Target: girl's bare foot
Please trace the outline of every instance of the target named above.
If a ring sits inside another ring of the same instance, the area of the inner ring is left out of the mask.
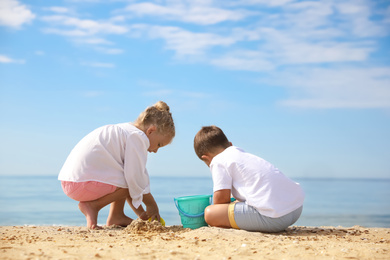
[[[121,215],[109,216],[106,223],[107,226],[115,225],[119,225],[120,226],[125,227],[129,225],[130,225],[133,220],[132,218],[125,216],[127,215],[123,215],[125,214]]]
[[[78,206],[79,206],[80,211],[85,215],[87,222],[87,227],[91,229],[101,229],[101,227],[97,225],[98,214],[99,210],[95,209],[91,204],[91,202],[80,202]]]

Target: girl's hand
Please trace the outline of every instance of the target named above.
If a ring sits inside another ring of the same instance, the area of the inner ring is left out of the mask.
[[[143,220],[147,220],[148,218],[146,211],[142,212],[139,216],[139,218]]]
[[[139,218],[143,220],[147,220],[148,219],[146,213],[144,209],[141,204],[138,208],[135,208],[132,203],[132,198],[130,197],[127,198],[128,203],[133,210]]]
[[[147,206],[146,209],[146,214],[151,220],[151,221],[155,220],[160,221],[159,209],[158,209],[157,205],[150,205],[152,206]]]
[[[160,221],[159,209],[158,208],[157,204],[154,199],[151,193],[149,193],[143,195],[143,201],[146,207],[146,213],[149,219],[150,217],[152,221],[156,219],[156,220]]]

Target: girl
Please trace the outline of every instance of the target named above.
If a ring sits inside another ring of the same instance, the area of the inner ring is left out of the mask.
[[[126,123],[103,126],[91,132],[80,141],[71,152],[61,170],[58,178],[61,182],[63,190],[67,196],[79,202],[79,209],[85,215],[87,222],[87,227],[93,229],[102,227],[97,226],[98,213],[102,208],[111,203],[109,214],[106,224],[108,226],[114,224],[127,227],[133,220],[124,214],[124,207],[126,200],[139,218],[145,220],[149,218],[160,220],[159,209],[150,191],[149,176],[146,168],[147,152],[157,153],[158,149],[172,142],[175,135],[175,127],[169,107],[165,102],[160,101],[142,112],[134,123]],[[142,206],[142,201],[146,207],[146,212]]]

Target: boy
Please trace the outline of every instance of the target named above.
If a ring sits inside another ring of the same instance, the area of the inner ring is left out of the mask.
[[[232,145],[221,129],[215,126],[208,126],[202,128],[196,135],[194,139],[194,148],[197,156],[209,166],[212,174],[213,182],[213,197],[214,205],[208,206],[205,210],[205,221],[211,226],[242,229],[250,231],[273,232],[280,232],[297,221],[301,214],[304,200],[304,193],[300,185],[289,179],[270,163],[259,157],[245,152],[241,149]],[[231,203],[231,194],[236,199],[238,203]]]

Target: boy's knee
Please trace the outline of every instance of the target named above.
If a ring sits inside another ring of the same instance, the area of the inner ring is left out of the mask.
[[[207,207],[206,208],[204,214],[205,220],[207,224],[211,226],[222,227],[230,227],[230,225],[227,212],[227,205],[223,204],[220,204],[216,205],[211,205]]]
[[[204,213],[204,217],[207,224],[211,225],[212,215],[212,211],[210,206],[207,206],[205,209]]]

